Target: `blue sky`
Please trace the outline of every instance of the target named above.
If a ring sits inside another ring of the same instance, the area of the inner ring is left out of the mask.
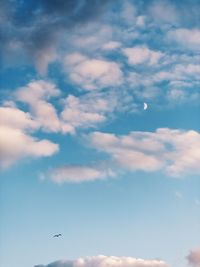
[[[2,1],[0,13],[0,100],[0,197],[1,217],[0,237],[1,265],[5,267],[25,267],[29,266],[48,267],[103,267],[107,266],[128,267],[180,267],[187,266],[198,267],[200,263],[200,179],[200,120],[200,67],[199,62],[200,32],[199,1],[135,1],[131,0],[117,1],[108,0],[98,1],[83,0],[67,1],[60,0],[18,1]],[[56,233],[63,233],[61,238],[52,238]],[[144,111],[144,103],[149,107]]]

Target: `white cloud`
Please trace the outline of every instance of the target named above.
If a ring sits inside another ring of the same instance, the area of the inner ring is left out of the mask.
[[[40,124],[27,112],[22,111],[16,107],[11,107],[0,107],[0,164],[0,168],[6,168],[13,164],[16,161],[22,158],[31,157],[37,157],[50,156],[57,152],[60,147],[56,144],[46,139],[40,140],[31,136],[29,132],[35,132],[40,128]]]
[[[164,54],[159,51],[154,51],[145,46],[137,46],[135,47],[122,49],[124,54],[128,59],[128,63],[131,65],[143,64],[153,66],[151,65],[156,65],[163,56],[163,55]]]
[[[200,267],[200,248],[192,251],[191,251],[187,257],[189,264],[193,267]]]
[[[116,41],[111,41],[109,42],[104,44],[102,47],[103,50],[109,50],[107,51],[111,50],[114,50],[121,47],[121,43]]]
[[[31,82],[26,86],[22,87],[18,90],[17,91],[16,95],[19,100],[29,104],[32,105],[34,105],[36,101],[41,100],[47,100],[51,98],[52,97],[58,96],[60,93],[60,92],[53,83],[41,80],[36,80]]]
[[[163,261],[157,260],[148,260],[138,259],[131,257],[122,257],[110,256],[98,255],[100,256],[87,257],[83,258],[79,258],[76,260],[72,261],[66,260],[62,260],[51,263],[47,265],[38,265],[34,267],[92,267],[107,267],[105,266],[114,267],[165,267],[169,266]]]
[[[169,31],[167,35],[167,38],[171,41],[173,41],[179,45],[183,48],[191,50],[198,51],[200,50],[200,30],[198,29],[190,29],[180,28],[178,29]]]
[[[64,109],[61,114],[61,116],[64,122],[70,125],[75,129],[78,127],[86,128],[95,126],[100,123],[104,122],[107,118],[113,111],[116,107],[117,103],[116,97],[114,95],[95,93],[89,93],[82,96],[78,97],[71,95],[68,96],[64,102]]]
[[[94,106],[92,107],[89,106],[89,103],[85,102],[82,103],[80,99],[79,98],[72,95],[69,95],[66,100],[65,103],[65,107],[61,115],[62,115],[63,120],[70,124],[74,127],[89,127],[93,126],[97,123],[103,122],[106,119],[104,115],[99,113],[97,109],[96,108],[96,113]]]
[[[123,75],[119,65],[116,63],[111,61],[107,61],[102,59],[92,59],[84,56],[76,53],[66,56],[64,62],[65,70],[71,81],[78,85],[81,89],[90,90],[99,89],[109,87],[118,86],[122,84],[122,77]]]
[[[43,80],[39,80],[37,81],[33,81],[28,84],[28,85],[21,88],[17,90],[16,95],[17,100],[26,103],[30,106],[30,111],[35,120],[40,124],[40,126],[43,130],[48,132],[71,131],[70,129],[63,130],[62,124],[57,114],[57,112],[54,106],[49,102],[48,102],[52,97],[56,97],[60,95],[60,92],[53,83],[44,81]]]
[[[117,165],[124,169],[133,171],[136,170],[151,171],[162,170],[168,173],[169,175],[177,177],[189,173],[200,173],[200,168],[199,164],[200,158],[200,133],[191,130],[191,131],[174,130],[166,128],[156,129],[156,132],[132,132],[128,135],[122,136],[117,136],[112,134],[97,132],[91,133],[88,138],[89,142],[91,146],[110,155],[111,159],[115,161]]]
[[[40,140],[27,134],[20,129],[12,127],[1,125],[0,128],[0,168],[6,168],[8,167],[18,160],[22,158],[31,157],[43,157],[50,156],[57,152],[59,148],[60,147],[56,144],[46,139]]]
[[[65,166],[52,170],[50,174],[49,175],[51,179],[52,180],[57,183],[61,183],[68,182],[75,183],[91,181],[103,179],[110,176],[114,176],[114,175],[113,171],[92,167],[81,165],[67,165],[69,166]]]
[[[39,128],[39,125],[32,117],[28,112],[25,112],[15,107],[0,107],[0,125],[2,125],[13,128],[23,129],[34,130]]]

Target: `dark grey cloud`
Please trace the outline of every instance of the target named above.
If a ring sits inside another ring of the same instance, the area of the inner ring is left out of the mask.
[[[41,57],[42,53],[51,50],[57,46],[59,39],[64,32],[68,33],[72,29],[83,26],[86,23],[92,20],[97,20],[106,8],[107,4],[113,0],[32,0],[28,1],[24,0],[1,0],[0,23],[0,52],[1,59],[6,57],[20,50],[33,58],[37,60],[37,56]]]

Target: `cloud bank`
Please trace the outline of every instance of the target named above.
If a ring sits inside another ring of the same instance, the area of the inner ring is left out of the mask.
[[[165,267],[169,266],[163,261],[155,260],[148,260],[138,259],[130,257],[123,257],[107,256],[99,255],[99,256],[80,258],[76,260],[72,261],[64,260],[54,262],[47,265],[38,265],[34,267],[92,267],[107,267],[105,266],[114,267]]]

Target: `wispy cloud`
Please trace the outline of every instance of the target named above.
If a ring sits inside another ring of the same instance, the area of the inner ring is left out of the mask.
[[[44,175],[48,178],[50,177],[50,179],[56,183],[61,184],[66,182],[73,183],[89,182],[90,181],[101,180],[105,179],[109,177],[113,177],[115,175],[113,171],[110,169],[101,168],[96,166],[96,167],[80,165],[67,165],[65,166],[53,169],[49,174]]]
[[[172,30],[167,33],[167,38],[172,41],[174,42],[182,48],[187,49],[193,51],[199,51],[200,49],[200,30],[196,28],[192,29],[179,28],[179,29]]]

